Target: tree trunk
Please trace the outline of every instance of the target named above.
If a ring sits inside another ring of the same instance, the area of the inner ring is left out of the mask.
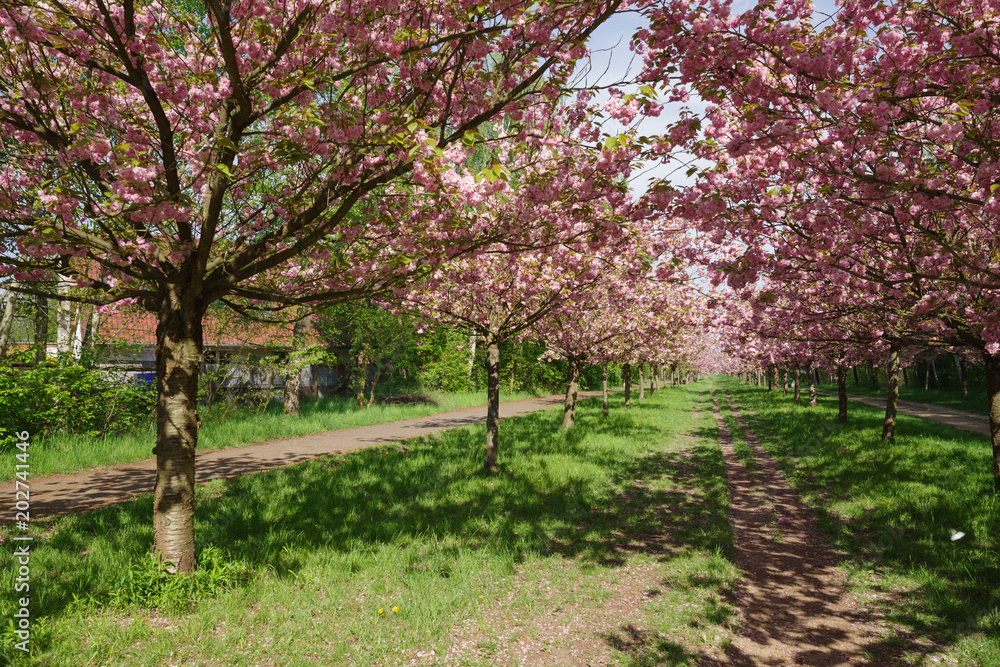
[[[839,405],[838,416],[838,420],[842,422],[847,422],[847,400],[848,402],[846,383],[847,385],[847,367],[843,365],[838,365],[836,375],[838,390],[838,401]]]
[[[816,387],[816,379],[817,374],[814,369],[811,369],[811,363],[807,368],[807,376],[809,380],[809,401],[808,406],[818,406]]]
[[[85,317],[82,306],[78,312],[77,321],[72,341],[71,351],[74,361],[78,362],[81,360],[85,338],[90,325],[90,319],[96,309],[92,308],[88,310]]]
[[[654,368],[651,372],[651,381],[650,394],[652,395],[655,390],[660,390],[660,378],[661,368],[660,364],[656,364]]]
[[[580,372],[580,361],[575,358],[570,358],[567,379],[567,385],[564,406],[564,416],[562,426],[564,430],[570,429],[574,426],[576,405],[578,396]]]
[[[929,391],[930,375],[930,367],[929,363],[925,361],[924,363],[925,369],[925,376],[924,391]]]
[[[0,320],[0,359],[5,357],[12,329],[18,294],[16,290],[19,286],[18,282],[14,281],[9,286],[3,314]]]
[[[380,378],[381,368],[379,365],[375,365],[375,371],[369,393],[369,398],[367,402],[367,406],[369,407],[374,404],[375,398],[375,390],[377,383]]]
[[[92,353],[94,352],[100,326],[100,312],[97,307],[92,307],[87,329],[84,336],[83,347]]]
[[[858,373],[857,366],[853,366],[855,367],[852,367],[854,383],[855,386],[859,386],[860,384]]]
[[[799,366],[795,366],[794,370],[793,385],[794,390],[793,393],[793,400],[797,402],[800,400],[801,393],[800,386],[800,375],[801,375]]]
[[[781,367],[778,371],[779,375],[779,381],[781,385],[782,389],[783,395],[787,396],[788,390],[787,374],[785,368]]]
[[[960,372],[962,396],[964,400],[968,398],[968,385],[967,366],[965,357],[963,355],[960,360],[960,366],[959,368]]]
[[[900,346],[892,345],[890,349],[887,371],[887,398],[882,435],[882,439],[890,439],[894,437],[894,431],[896,423],[899,386]]]
[[[359,374],[356,397],[357,407],[361,408],[364,406],[365,396],[365,391],[367,383],[367,366],[368,366],[366,357],[363,353],[357,356],[358,375]]]
[[[623,378],[624,380],[625,408],[628,409],[631,407],[631,364],[625,363],[622,367]]]
[[[34,358],[35,365],[42,363],[46,359],[47,355],[48,321],[48,299],[44,296],[36,295],[35,300],[35,305],[34,322],[35,326],[34,343],[35,347]]]
[[[177,291],[167,292],[161,292],[157,329],[157,428],[156,445],[152,452],[156,455],[156,481],[154,489],[154,548],[171,573],[192,571],[196,568],[194,534],[195,454],[199,424],[196,406],[203,348],[202,321],[203,311]]]
[[[933,374],[935,388],[940,388],[941,386],[938,373],[936,369],[936,363],[935,359],[930,359],[930,367]]]
[[[469,355],[467,369],[467,387],[470,391],[472,388],[472,378],[475,364],[477,340],[478,338],[477,334],[473,333],[469,335]]]
[[[602,384],[603,406],[603,415],[605,418],[609,416],[608,391],[608,372],[607,365],[605,362],[602,366]]]
[[[644,363],[640,362],[639,365],[639,376],[638,383],[639,395],[638,397],[640,401],[644,401],[645,396],[644,387]]]
[[[649,379],[650,384],[649,387],[649,395],[652,397],[654,394],[655,389],[654,387],[656,374],[655,365],[651,363],[649,365],[650,376]]]
[[[904,387],[908,389],[910,385],[910,383],[908,375],[908,371],[906,367],[902,367],[901,371]]]
[[[56,302],[56,336],[57,352],[60,356],[70,354],[72,345],[72,318],[73,304],[67,300],[61,299]],[[59,276],[56,286],[57,293],[61,296],[68,297],[70,292],[70,284],[64,277]]]
[[[872,385],[875,390],[878,390],[879,386],[878,366],[871,364],[871,370],[872,374],[871,378],[872,382]]]
[[[994,491],[1000,494],[1000,354],[994,355],[984,351],[983,356],[985,368],[992,450],[993,455],[992,470],[994,482]]]
[[[820,370],[819,368],[815,368],[814,370],[815,384],[821,384]]]
[[[518,371],[518,360],[521,355],[516,342],[512,347],[511,354],[511,367],[509,383],[509,390],[512,394],[515,390],[515,384]]]
[[[296,417],[300,416],[300,401],[303,365],[300,356],[305,346],[305,342],[309,321],[309,315],[303,315],[294,322],[291,346],[288,358],[288,367],[286,372],[283,393],[283,406],[284,414]]]
[[[488,406],[486,425],[486,447],[484,467],[489,474],[498,472],[497,460],[500,392],[500,353],[499,342],[493,334],[488,334],[485,339],[486,351],[486,359]]]

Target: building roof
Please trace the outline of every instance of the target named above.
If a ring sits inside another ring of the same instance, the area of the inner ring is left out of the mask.
[[[287,322],[270,323],[255,321],[231,312],[220,314],[208,313],[203,320],[203,344],[207,347],[291,347],[293,324]],[[130,310],[100,314],[96,342],[114,342],[145,346],[156,346],[156,317],[150,312]],[[307,343],[313,344],[324,342],[311,325],[307,331]]]

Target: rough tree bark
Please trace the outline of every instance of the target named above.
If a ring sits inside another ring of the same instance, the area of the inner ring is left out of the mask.
[[[608,391],[608,374],[607,363],[602,364],[602,386],[603,408],[603,416],[608,418],[609,414]]]
[[[640,401],[644,401],[645,397],[644,384],[644,365],[641,361],[638,366],[639,370],[638,387],[639,391],[639,395],[638,397]]]
[[[882,438],[887,439],[893,438],[897,414],[897,405],[899,390],[900,346],[893,344],[890,348],[887,370],[887,397],[884,421],[883,425]]]
[[[199,423],[196,406],[203,348],[202,319],[204,312],[196,296],[184,293],[176,286],[161,287],[157,329],[157,371],[158,397],[156,409],[157,427],[156,445],[153,451],[157,464],[154,492],[154,548],[171,573],[193,571],[195,567],[194,526],[195,453]]]
[[[358,375],[356,399],[358,409],[363,407],[365,402],[365,391],[367,383],[368,363],[366,355],[363,353],[358,355],[357,360]]]
[[[300,403],[302,372],[303,368],[301,360],[296,357],[305,348],[305,340],[309,322],[309,316],[305,315],[294,321],[291,347],[288,360],[289,366],[285,376],[283,392],[283,409],[285,415],[300,416]]]
[[[800,367],[796,365],[794,369],[793,384],[793,400],[797,402],[799,401],[801,396],[800,381]]]
[[[1000,493],[1000,354],[994,355],[984,351],[983,356],[985,368],[991,440],[993,457],[992,466],[995,493]]]
[[[562,424],[562,428],[565,430],[571,429],[574,425],[575,421],[575,414],[579,388],[580,368],[581,365],[578,359],[570,357],[568,366],[566,391],[564,405],[564,416]]]
[[[809,388],[809,406],[818,406],[816,387],[816,379],[815,381],[816,373],[811,368],[811,363],[807,368],[807,374],[809,381],[808,390]]]
[[[15,281],[8,286],[7,297],[3,314],[0,320],[0,359],[5,358],[7,348],[11,334],[18,295],[19,282]]]
[[[499,471],[497,462],[500,390],[500,351],[499,342],[495,336],[491,334],[485,337],[486,352],[485,359],[487,378],[488,407],[486,425],[486,448],[484,466],[487,473],[495,473]]]
[[[624,382],[625,405],[623,406],[628,410],[631,406],[631,364],[627,363],[622,365],[622,370]]]
[[[837,368],[837,372],[836,376],[838,389],[838,402],[839,406],[838,413],[838,420],[842,422],[847,422],[847,401],[848,401],[846,384],[847,382],[847,367],[840,364]]]

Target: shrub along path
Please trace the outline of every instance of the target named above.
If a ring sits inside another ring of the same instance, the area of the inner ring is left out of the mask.
[[[244,447],[197,452],[196,482],[203,485],[214,479],[226,479],[251,472],[285,466],[330,454],[342,454],[365,448],[408,439],[483,422],[486,418],[486,406],[479,406],[415,419],[258,443]],[[31,494],[31,514],[33,519],[49,515],[83,511],[127,500],[140,494],[153,492],[155,458],[138,462],[67,474],[54,475],[29,479]],[[548,408],[563,403],[564,395],[551,395],[500,404],[500,419]],[[0,483],[0,497],[15,499],[15,481]],[[600,395],[598,391],[579,393],[579,400]],[[14,511],[4,514],[3,523],[11,523]]]

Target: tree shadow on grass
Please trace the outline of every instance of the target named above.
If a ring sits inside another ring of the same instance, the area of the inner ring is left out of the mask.
[[[614,567],[638,551],[666,556],[681,549],[729,550],[731,538],[725,516],[725,487],[718,448],[696,444],[682,451],[650,451],[639,456],[622,454],[623,440],[659,437],[657,429],[639,424],[621,409],[607,419],[600,417],[600,402],[582,405],[577,427],[566,434],[560,430],[561,416],[543,412],[505,420],[501,426],[501,457],[505,470],[496,476],[482,473],[483,428],[463,428],[432,437],[335,456],[216,482],[200,490],[195,516],[198,547],[217,546],[257,571],[269,571],[279,578],[296,574],[311,550],[322,549],[343,553],[364,552],[392,543],[402,547],[430,539],[447,540],[465,550],[484,549],[512,554],[515,563],[530,555],[558,554],[584,563]],[[39,584],[31,605],[37,618],[61,613],[74,598],[92,596],[98,605],[105,604],[131,563],[148,555],[152,541],[152,499],[148,494],[137,500],[55,520],[50,538],[35,543],[31,569]],[[14,569],[8,552],[0,560],[6,579]],[[555,456],[572,465],[560,467],[548,463]],[[0,603],[0,613],[11,611],[9,600]],[[594,465],[603,470],[601,479],[594,478]]]
[[[980,632],[993,647],[987,664],[1000,655],[1000,555],[1000,497],[992,491],[989,444],[984,438],[941,424],[900,415],[896,439],[884,442],[880,437],[883,410],[852,402],[847,425],[836,422],[836,398],[821,400],[819,407],[807,408],[760,389],[731,383],[727,387],[740,405],[754,408],[745,412],[746,419],[799,492],[815,497],[821,524],[836,549],[850,555],[857,566],[881,575],[910,577],[916,584],[904,589],[877,588],[891,603],[883,617],[898,629],[883,643],[888,659],[903,649],[919,653],[929,650],[922,637],[947,644]],[[956,530],[965,534],[953,540]]]

